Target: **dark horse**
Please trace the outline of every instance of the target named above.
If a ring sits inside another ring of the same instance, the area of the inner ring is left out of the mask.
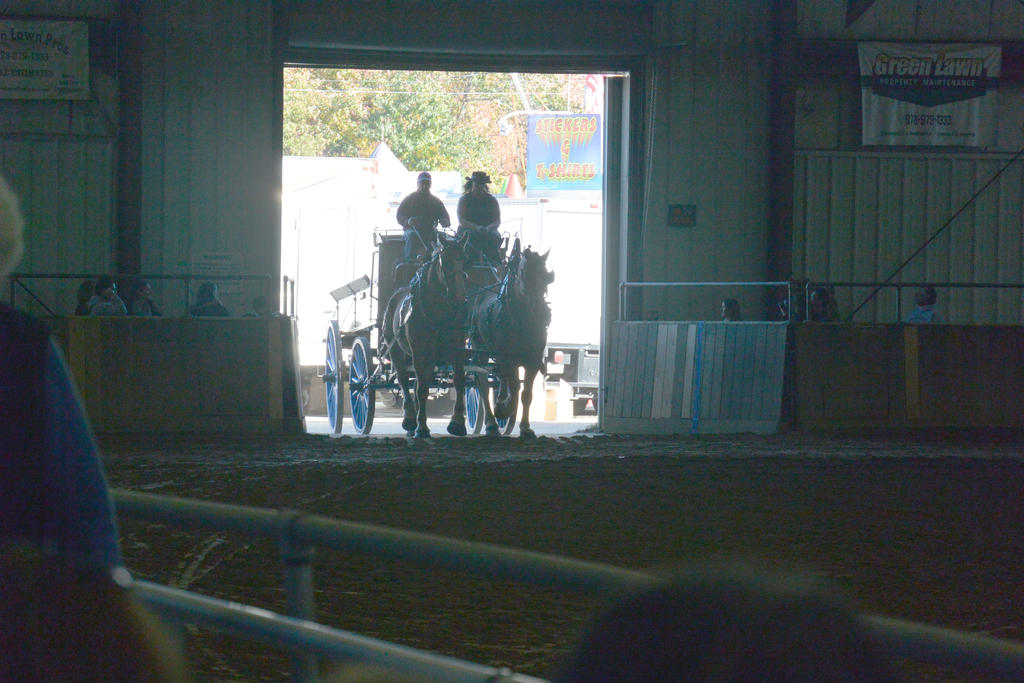
[[[465,242],[439,235],[427,261],[421,266],[408,285],[395,291],[387,305],[380,326],[386,349],[403,395],[403,427],[410,436],[425,438],[430,436],[427,420],[427,402],[430,380],[438,363],[451,362],[456,398],[453,415],[447,428],[448,433],[459,436],[465,435],[465,331],[466,313]],[[410,389],[410,366],[416,377],[415,399]]]
[[[524,369],[521,402],[520,437],[536,436],[530,426],[529,415],[534,380],[543,366],[548,327],[551,319],[550,307],[546,301],[547,286],[554,280],[554,273],[547,270],[546,263],[549,251],[542,255],[527,249],[523,252],[517,239],[508,260],[508,268],[497,293],[490,291],[481,292],[472,304],[470,316],[470,338],[472,348],[485,351],[493,360],[499,384],[493,412],[485,378],[478,378],[485,414],[486,433],[493,436],[500,432],[494,417],[507,418],[513,414],[520,391],[519,367]]]

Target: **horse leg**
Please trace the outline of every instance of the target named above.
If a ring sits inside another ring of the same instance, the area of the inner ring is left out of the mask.
[[[453,414],[447,428],[448,433],[457,436],[465,436],[467,432],[465,424],[465,371],[463,361],[457,360],[452,363],[453,373],[453,379],[456,391],[456,399]]]
[[[535,366],[524,366],[524,375],[523,384],[521,390],[521,406],[522,412],[519,430],[521,438],[535,438],[536,436],[530,425],[529,414],[532,401],[533,383],[539,371],[539,367]]]
[[[514,365],[510,367],[501,367],[498,372],[499,380],[499,385],[496,392],[494,411],[495,416],[499,418],[505,418],[510,417],[514,406],[514,400],[517,400],[518,367]]]
[[[408,358],[397,349],[397,341],[391,352],[392,366],[401,391],[402,398],[403,416],[402,427],[406,432],[408,436],[412,436],[416,427],[415,410],[415,403],[409,386],[410,376],[407,368]]]
[[[413,361],[416,380],[416,425],[414,437],[419,438],[430,438],[431,434],[427,422],[427,403],[429,392],[429,380],[433,367],[433,362],[426,363],[414,354]]]
[[[415,401],[409,385],[410,379],[409,372],[403,368],[397,371],[397,380],[401,389],[403,414],[402,427],[406,432],[408,436],[412,436],[416,426],[415,405]]]
[[[488,423],[488,434],[497,435],[503,432],[508,433],[514,425],[514,418],[513,414],[518,398],[518,367],[514,365],[510,367],[499,367],[498,374],[499,384],[495,391],[495,397],[493,415],[496,419],[502,419],[507,421],[505,425],[500,425],[495,421],[493,428]]]
[[[488,374],[484,372],[477,373],[476,385],[480,394],[484,412],[484,422],[486,435],[491,436],[496,436],[500,435],[500,430],[495,419],[491,406],[491,392]]]

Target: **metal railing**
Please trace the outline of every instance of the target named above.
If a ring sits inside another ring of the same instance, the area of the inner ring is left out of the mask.
[[[209,598],[143,581],[136,582],[139,594],[154,607],[186,623],[199,623],[238,635],[275,644],[299,653],[293,666],[296,681],[317,681],[315,658],[358,659],[405,672],[467,682],[502,681],[535,682],[539,679],[362,637],[313,622],[312,547],[317,546],[461,570],[483,576],[612,595],[659,582],[654,575],[598,563],[362,523],[351,522],[290,510],[270,510],[119,490],[112,493],[119,516],[278,539],[285,567],[287,616],[254,607]],[[867,614],[867,622],[887,649],[898,658],[1014,680],[1024,680],[1024,643]]]
[[[903,307],[902,302],[904,289],[917,290],[927,286],[933,287],[937,290],[948,289],[1007,289],[1024,291],[1024,283],[975,283],[953,282],[870,282],[848,281],[825,282],[801,281],[800,284],[804,290],[801,295],[803,299],[805,312],[810,310],[810,302],[811,294],[817,287],[846,289],[865,288],[873,289],[871,295],[845,318],[850,319],[879,292],[886,289],[891,290],[896,290],[895,304],[895,314],[893,320],[900,321],[904,320]]]
[[[630,319],[626,316],[627,306],[627,291],[660,288],[711,287],[785,287],[787,310],[792,310],[793,287],[795,283],[788,281],[698,281],[692,282],[670,281],[647,282],[633,281],[624,281],[619,284],[619,307],[617,319],[623,321]]]
[[[282,314],[289,317],[295,317],[296,305],[296,289],[297,281],[284,274],[282,277]]]
[[[203,626],[302,654],[302,658],[317,656],[329,660],[354,660],[409,676],[410,680],[440,680],[458,683],[544,683],[542,679],[419,650],[333,628],[308,620],[290,617],[239,603],[213,598],[147,581],[135,580],[132,587],[148,605],[166,617]],[[295,681],[316,681],[315,667],[295,672]]]
[[[262,288],[264,296],[272,296],[271,285],[272,279],[269,275],[247,274],[216,276],[204,274],[185,273],[172,275],[128,274],[114,274],[110,276],[116,282],[131,282],[145,280],[151,283],[166,281],[183,283],[182,304],[182,315],[186,315],[192,303],[193,282],[250,282],[255,281],[264,283]],[[96,280],[96,273],[14,273],[9,276],[9,304],[15,306],[18,292],[23,293],[54,318],[63,315],[53,310],[67,307],[65,301],[59,306],[50,306],[29,286],[29,282],[34,280],[61,281],[75,280],[80,282]],[[122,292],[125,304],[130,293]]]
[[[929,285],[937,290],[951,289],[1006,290],[1024,291],[1024,283],[917,282],[913,281],[897,282],[841,281],[794,280],[790,281],[706,281],[622,282],[619,286],[619,302],[618,321],[632,319],[626,315],[629,305],[627,297],[629,291],[656,288],[759,287],[786,287],[786,296],[778,302],[785,305],[785,310],[779,313],[791,322],[799,322],[805,320],[811,308],[812,293],[819,288],[832,290],[836,288],[847,289],[872,289],[871,295],[846,318],[848,320],[881,290],[896,290],[893,321],[904,320],[903,305],[903,289],[917,290]],[[801,305],[794,306],[795,301]]]

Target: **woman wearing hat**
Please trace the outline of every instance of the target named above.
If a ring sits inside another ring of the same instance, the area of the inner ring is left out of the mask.
[[[466,232],[470,233],[470,244],[477,248],[480,252],[495,263],[500,263],[503,259],[500,249],[501,238],[497,230],[501,223],[499,202],[488,192],[489,175],[482,171],[474,171],[466,180],[463,196],[459,200],[457,207],[457,215],[459,222],[459,237]]]

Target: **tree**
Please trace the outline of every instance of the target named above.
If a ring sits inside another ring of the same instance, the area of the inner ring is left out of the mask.
[[[508,74],[495,73],[316,69],[285,69],[283,149],[286,155],[319,156],[369,156],[380,142],[385,141],[408,168],[463,171],[484,170],[499,177],[525,173],[526,116],[510,116],[511,134],[501,135],[497,120],[509,113],[525,109]],[[532,110],[582,111],[583,76],[560,74],[522,74],[521,80],[528,94]]]

